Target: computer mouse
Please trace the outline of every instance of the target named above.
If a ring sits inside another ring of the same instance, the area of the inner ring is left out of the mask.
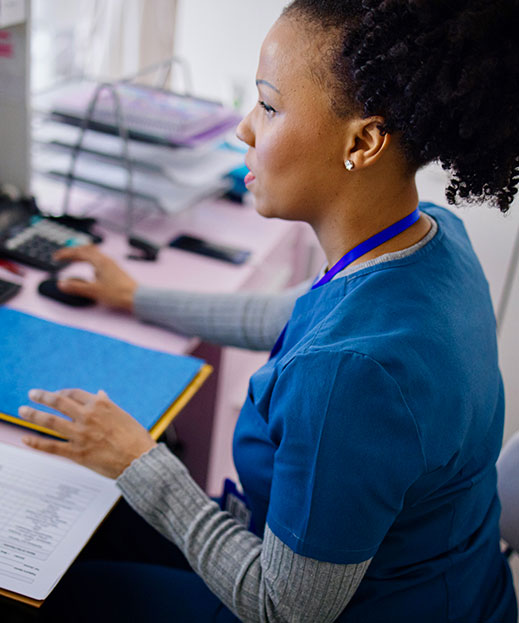
[[[50,278],[41,282],[38,287],[39,293],[45,296],[67,305],[79,307],[84,307],[96,304],[95,299],[74,294],[66,293],[59,289],[57,284],[58,278]]]

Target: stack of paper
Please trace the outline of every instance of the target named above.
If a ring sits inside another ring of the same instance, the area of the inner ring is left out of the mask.
[[[240,118],[234,110],[225,107],[217,102],[185,95],[180,95],[173,92],[130,83],[116,83],[114,87],[120,102],[124,124],[133,138],[174,146],[195,144],[207,137],[213,137],[224,132],[237,125]],[[54,91],[46,100],[51,106],[51,113],[55,118],[74,125],[81,125],[89,104],[96,90],[97,84],[91,81],[70,82]],[[99,95],[92,117],[94,126],[108,133],[118,133],[117,119],[113,93],[104,88]]]
[[[53,457],[0,443],[0,489],[2,493],[0,511],[0,588],[14,592],[36,600],[45,599],[73,561],[119,497],[119,492],[114,482],[82,467]]]
[[[244,164],[244,150],[230,147],[225,139],[240,121],[236,113],[216,103],[129,84],[119,84],[117,88],[123,104],[123,119],[129,130],[128,152],[118,134],[113,98],[107,90],[103,92],[96,107],[95,124],[85,133],[74,171],[75,183],[110,194],[123,195],[128,191],[128,166],[123,154],[127,155],[132,171],[132,196],[136,203],[157,207],[166,213],[180,212],[207,197],[223,195],[233,187],[233,182],[227,175]],[[38,174],[52,177],[64,183],[71,169],[71,155],[80,135],[80,126],[95,86],[93,82],[73,82],[35,99],[35,108],[44,115],[37,118],[33,129],[33,170]]]

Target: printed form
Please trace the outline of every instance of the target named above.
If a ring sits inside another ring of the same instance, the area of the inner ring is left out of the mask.
[[[45,599],[77,556],[90,537],[120,496],[114,481],[67,461],[31,450],[0,443],[0,588],[38,600]]]

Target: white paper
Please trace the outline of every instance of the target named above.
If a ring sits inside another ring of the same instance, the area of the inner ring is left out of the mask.
[[[100,523],[115,503],[120,494],[115,482],[72,463],[34,451],[0,443],[0,587],[38,600],[45,599],[76,557]]]
[[[185,175],[181,178],[182,185],[172,181],[165,175],[159,172],[147,171],[136,169],[133,173],[133,190],[137,195],[138,199],[146,200],[160,207],[163,212],[174,214],[194,205],[204,198],[224,193],[231,185],[230,181],[220,178],[209,179],[203,184]],[[119,196],[126,193],[127,185],[127,172],[121,166],[93,158],[81,156],[77,160],[75,168],[75,175],[89,181],[92,188],[98,186],[105,193],[113,193]],[[42,145],[33,147],[32,158],[34,172],[47,174],[51,172],[60,175],[64,182],[70,168],[70,153],[46,149]],[[179,170],[178,177],[182,176]]]
[[[217,148],[224,141],[220,136],[218,143],[196,148],[180,147],[175,148],[132,140],[128,141],[129,157],[135,167],[164,173],[173,180],[177,179],[192,184],[203,184],[217,180],[234,169],[244,164],[245,149],[241,152],[235,148],[227,149]],[[42,144],[58,142],[69,154],[77,142],[80,132],[78,128],[57,122],[47,121],[33,124],[33,139]],[[100,156],[105,155],[122,160],[122,141],[120,137],[93,131],[87,131],[84,136],[82,147],[96,153]]]

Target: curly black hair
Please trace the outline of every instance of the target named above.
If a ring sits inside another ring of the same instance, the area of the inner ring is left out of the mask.
[[[487,201],[505,213],[514,199],[519,179],[519,0],[294,0],[283,11],[283,16],[299,19],[322,30],[337,32],[330,70],[334,80],[332,105],[337,115],[346,116],[354,111],[367,116],[382,116],[385,122],[380,131],[398,134],[407,161],[412,171],[436,160],[452,175],[445,193],[449,203],[454,205],[459,197],[466,201]]]

